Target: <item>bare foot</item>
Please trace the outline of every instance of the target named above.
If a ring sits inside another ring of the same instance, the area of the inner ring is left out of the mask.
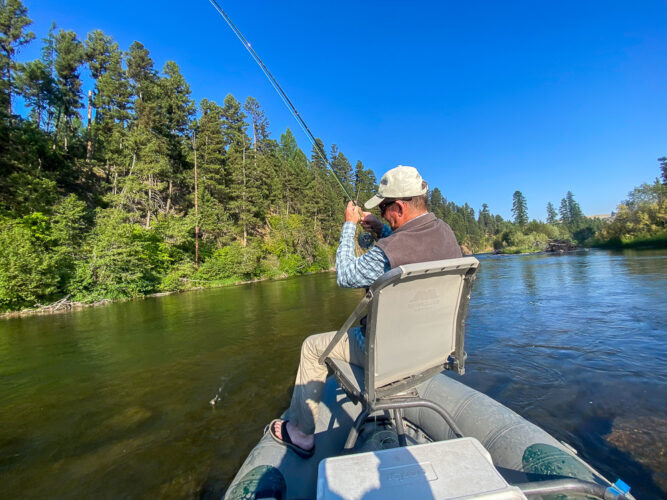
[[[306,434],[301,431],[293,424],[289,421],[287,421],[286,429],[292,443],[301,448],[308,451],[314,448],[314,434]],[[273,432],[278,439],[285,439],[282,435],[282,420],[278,420],[274,423]]]

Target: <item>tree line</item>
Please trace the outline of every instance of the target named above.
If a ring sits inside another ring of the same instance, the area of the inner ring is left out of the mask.
[[[667,157],[660,157],[658,161],[660,165],[660,178],[656,178],[653,183],[645,183],[630,192],[627,199],[619,204],[616,212],[611,214],[610,220],[593,219],[586,217],[571,191],[567,192],[561,201],[557,212],[552,202],[546,204],[546,222],[536,221],[528,221],[526,197],[518,190],[514,192],[512,210],[514,224],[506,227],[494,240],[494,248],[505,253],[516,253],[533,251],[544,248],[550,240],[563,240],[583,246],[610,248],[667,248]]]
[[[546,222],[535,220],[529,221],[526,196],[518,190],[513,193],[512,200],[512,225],[505,227],[504,231],[493,241],[494,249],[503,253],[523,253],[540,251],[546,248],[549,242],[559,240],[574,245],[590,245],[592,236],[604,225],[603,221],[586,218],[572,192],[568,191],[561,201],[559,212],[555,210],[553,203],[548,202],[546,208]]]
[[[52,26],[41,40],[41,57],[32,61],[20,61],[17,54],[28,44],[37,42],[26,7],[18,0],[0,1],[0,243],[0,309],[9,311],[66,297],[84,301],[132,297],[152,293],[252,279],[297,275],[331,268],[343,220],[344,196],[326,163],[312,150],[310,156],[303,153],[289,128],[277,140],[270,135],[270,124],[259,102],[250,96],[242,102],[228,94],[221,104],[205,98],[195,104],[189,85],[175,61],[168,61],[158,70],[148,49],[137,40],[124,51],[111,36],[95,29],[82,39],[74,32]],[[447,202],[436,188],[432,194],[432,210],[452,225],[460,241],[476,251],[484,247],[503,220],[484,207],[477,219],[473,208]],[[377,190],[376,174],[359,160],[353,164],[334,143],[326,149],[330,165],[348,191],[363,201]]]
[[[228,94],[220,104],[206,98],[194,103],[189,85],[175,61],[168,61],[158,70],[148,49],[136,40],[124,51],[112,37],[96,29],[81,40],[76,33],[52,26],[41,40],[41,57],[32,61],[20,61],[17,54],[28,44],[37,42],[26,7],[18,0],[0,0],[0,311],[20,309],[67,297],[80,301],[122,298],[253,279],[284,277],[332,268],[346,200],[331,171],[313,148],[309,156],[301,150],[289,128],[276,139],[270,134],[270,124],[258,100],[248,96],[243,102]],[[584,242],[596,234],[608,238],[626,238],[622,229],[604,229],[584,217],[571,192],[562,200],[557,221],[553,204],[547,206],[547,222],[528,221],[525,197],[516,191],[512,222],[490,212],[487,203],[478,209],[448,201],[435,186],[430,193],[429,209],[451,226],[459,242],[472,253],[495,249],[506,253],[541,250],[548,239],[569,238]],[[359,160],[353,164],[334,143],[326,149],[329,163],[347,190],[363,202],[377,190],[377,176]],[[658,188],[641,188],[620,213],[639,231],[646,230],[645,203]],[[664,205],[651,220],[652,227],[664,227]]]
[[[628,198],[619,204],[613,220],[599,231],[594,238],[594,244],[601,247],[620,248],[667,248],[667,157],[662,157],[657,159],[660,164],[660,177],[655,179],[652,183],[644,183],[640,186],[636,187],[628,194]]]

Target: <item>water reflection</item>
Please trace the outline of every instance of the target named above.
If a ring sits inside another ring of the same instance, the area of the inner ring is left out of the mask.
[[[534,270],[534,260],[528,260],[525,264],[521,266],[521,273],[523,281],[523,285],[526,293],[530,294],[531,299],[534,299],[537,293],[537,287]]]

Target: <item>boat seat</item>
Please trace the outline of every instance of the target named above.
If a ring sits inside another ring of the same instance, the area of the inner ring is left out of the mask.
[[[332,370],[336,379],[348,396],[353,402],[358,403],[362,398],[364,390],[364,368],[360,366],[348,363],[338,359],[326,358],[326,365]]]
[[[395,268],[378,278],[336,334],[319,359],[331,369],[338,383],[352,401],[362,403],[363,409],[348,436],[345,448],[351,449],[366,418],[373,412],[393,410],[400,443],[405,444],[400,409],[412,407],[427,407],[437,412],[460,438],[461,434],[450,415],[442,406],[421,398],[412,388],[447,368],[463,375],[466,355],[464,350],[465,322],[472,284],[480,261],[473,257],[460,258],[405,265]],[[360,322],[362,317],[366,317],[364,366],[357,366],[329,356],[333,348],[352,327]]]

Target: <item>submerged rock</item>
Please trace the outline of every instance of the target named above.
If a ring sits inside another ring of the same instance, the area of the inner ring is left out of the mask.
[[[127,431],[136,428],[151,418],[152,414],[152,411],[144,407],[138,406],[128,408],[121,412],[111,417],[102,423],[100,427],[100,431],[108,431],[112,432]]]
[[[99,479],[109,470],[114,467],[124,467],[128,462],[128,457],[136,456],[139,451],[145,449],[165,438],[161,435],[156,433],[106,443],[89,452],[61,459],[51,465],[50,470],[64,481],[81,482],[85,477]]]
[[[667,491],[667,419],[653,416],[643,417],[619,417],[614,420],[611,431],[605,438],[610,443],[619,449],[629,454],[638,462],[653,471],[653,480],[662,490]]]

